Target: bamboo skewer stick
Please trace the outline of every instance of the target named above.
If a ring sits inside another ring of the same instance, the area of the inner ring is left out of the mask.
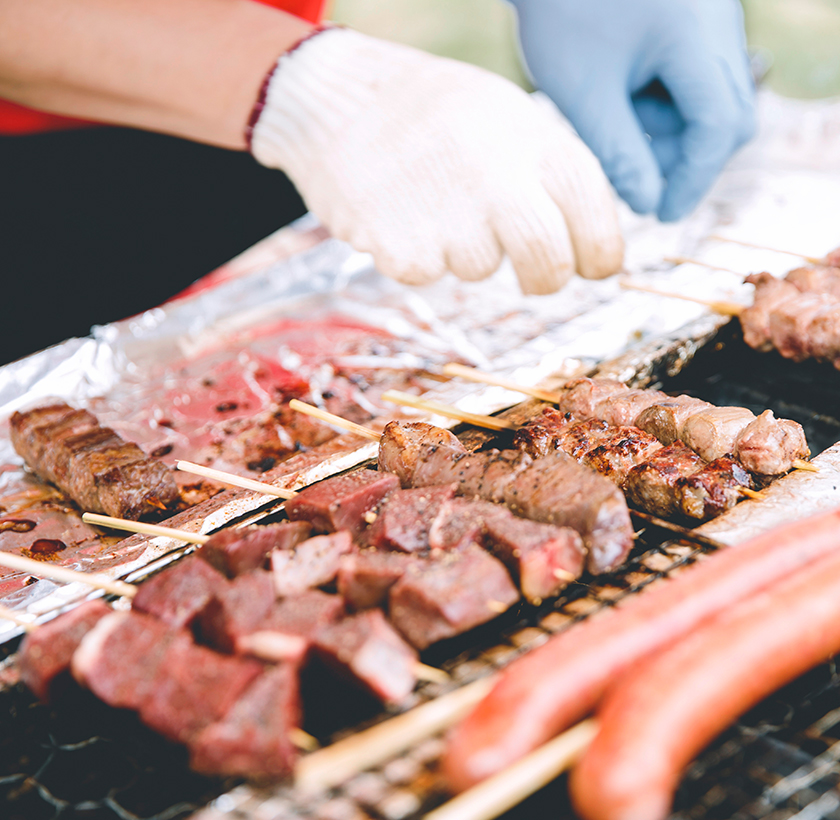
[[[675,265],[692,264],[711,269],[731,273],[742,278],[744,274],[729,268],[715,265],[692,258],[680,256],[675,256],[673,257],[664,257],[664,261]]]
[[[187,461],[179,460],[176,463],[176,468],[182,471],[198,475],[241,488],[247,489],[288,500],[297,494],[293,491],[279,488],[267,483],[241,477],[231,473],[210,468]]]
[[[382,399],[399,405],[412,407],[433,414],[439,415],[493,430],[518,430],[518,425],[506,420],[486,415],[471,413],[449,405],[431,400],[423,399],[397,390],[390,390],[382,394]]]
[[[559,397],[557,393],[523,385],[503,377],[453,362],[445,365],[442,369],[444,374],[455,377],[460,377],[475,382],[503,387],[547,402],[556,403]]]
[[[459,795],[426,815],[424,820],[491,820],[514,806],[550,782],[575,763],[597,733],[597,722],[593,719],[587,719],[555,738],[509,767]]]
[[[336,426],[363,437],[378,441],[381,435],[373,430],[335,415],[313,405],[305,403],[296,399],[292,399],[289,403],[289,407],[294,410],[301,412],[332,425]]]
[[[494,681],[491,676],[469,684],[305,757],[298,764],[295,771],[295,786],[305,792],[317,792],[337,786],[359,773],[386,761],[410,746],[436,734],[452,725],[466,715],[489,691]]]
[[[824,258],[811,256],[788,250],[782,249],[730,238],[719,235],[709,235],[707,239],[735,244],[759,250],[769,251],[803,259],[811,264],[818,265],[822,265],[826,263]]]
[[[69,583],[81,583],[120,596],[133,597],[136,592],[136,587],[125,582],[109,578],[99,573],[88,573],[72,570],[11,553],[0,552],[0,566],[29,573],[36,576]]]
[[[714,311],[723,315],[738,316],[747,306],[739,303],[719,300],[709,300],[677,293],[664,291],[660,289],[632,282],[625,279],[620,282],[621,287],[627,289],[650,293],[656,295],[678,299],[708,306]]]
[[[167,537],[193,544],[200,545],[206,543],[210,536],[167,527],[102,515],[95,513],[85,512],[82,516],[83,521],[104,527],[142,534]]]

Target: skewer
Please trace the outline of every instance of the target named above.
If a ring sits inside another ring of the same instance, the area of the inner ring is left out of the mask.
[[[442,369],[443,373],[450,376],[463,378],[470,381],[498,386],[522,393],[555,404],[558,400],[558,394],[556,393],[520,384],[506,378],[453,362],[445,365]]]
[[[82,514],[82,521],[101,526],[135,533],[167,537],[198,545],[206,543],[210,536],[158,525],[154,525],[136,521],[111,517],[94,513],[86,512]]]
[[[497,431],[506,430],[516,430],[518,425],[506,420],[486,415],[471,413],[449,405],[431,400],[422,399],[410,394],[395,390],[388,390],[382,394],[381,399],[400,405],[412,407],[433,414],[440,415],[460,421]]]
[[[270,495],[287,500],[297,495],[294,491],[279,488],[265,482],[261,482],[239,476],[231,473],[210,468],[187,461],[178,460],[175,465],[178,470],[205,477],[234,486]]]
[[[678,299],[708,306],[714,311],[723,315],[738,316],[746,307],[746,305],[734,302],[715,300],[709,300],[705,299],[672,292],[663,291],[657,288],[639,284],[623,279],[620,283],[621,287],[627,289],[650,293],[661,296]]]
[[[136,592],[136,587],[125,582],[109,578],[99,573],[86,573],[54,565],[6,552],[0,552],[0,566],[29,573],[35,576],[71,583],[82,583],[95,588],[103,590],[112,594],[132,598]]]
[[[295,786],[305,792],[324,791],[340,784],[363,771],[388,760],[405,749],[447,728],[465,716],[489,691],[494,681],[493,677],[486,677],[464,686],[366,730],[342,740],[304,758],[298,764],[295,771]]]
[[[587,719],[552,740],[506,769],[474,786],[425,816],[425,820],[492,820],[553,780],[574,763],[591,742],[598,730],[595,719]]]
[[[306,403],[296,399],[292,399],[289,403],[289,407],[294,410],[304,413],[334,426],[337,426],[348,431],[367,438],[378,441],[381,436],[376,431],[353,422],[339,417],[313,405]]]
[[[769,251],[792,256],[803,259],[811,264],[818,265],[824,265],[826,259],[807,255],[785,249],[781,249],[730,238],[719,235],[709,235],[707,239],[735,244],[759,250]]]
[[[664,257],[663,261],[674,265],[691,264],[715,270],[718,270],[730,273],[740,277],[744,277],[744,274],[729,268],[718,266],[692,258],[680,256],[674,256],[672,257]]]
[[[7,620],[21,627],[28,632],[33,631],[39,627],[34,623],[18,614],[16,611],[4,606],[0,605],[0,619]]]

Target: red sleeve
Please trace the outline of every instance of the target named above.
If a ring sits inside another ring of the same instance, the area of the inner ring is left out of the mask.
[[[0,135],[19,135],[90,126],[94,124],[89,122],[30,109],[12,102],[0,99]],[[318,23],[322,17],[326,0],[255,0],[259,2],[286,11],[312,23]]]

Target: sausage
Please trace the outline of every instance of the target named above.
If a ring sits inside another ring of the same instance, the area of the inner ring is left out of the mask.
[[[642,660],[608,691],[599,711],[599,732],[571,775],[570,788],[574,807],[585,820],[664,820],[668,815],[684,767],[723,729],[766,696],[840,650],[840,555],[834,554],[816,562],[732,608],[675,645]]]
[[[597,704],[609,683],[630,664],[647,654],[667,646],[736,601],[743,600],[840,546],[840,510],[817,515],[760,535],[743,544],[715,554],[679,575],[559,634],[540,647],[513,662],[501,675],[491,691],[450,735],[443,763],[450,786],[458,792],[506,767],[588,714]]]

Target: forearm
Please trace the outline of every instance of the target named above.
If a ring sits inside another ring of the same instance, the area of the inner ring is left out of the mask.
[[[0,97],[57,113],[159,131],[235,149],[245,148],[244,129],[263,80],[278,56],[306,35],[312,26],[290,15],[249,0],[17,0],[0,0]]]

